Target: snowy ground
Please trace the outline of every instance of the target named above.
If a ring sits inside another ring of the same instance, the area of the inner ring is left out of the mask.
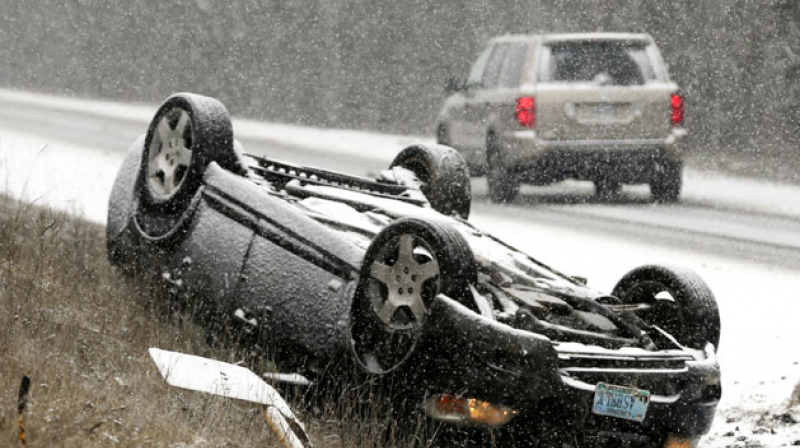
[[[608,291],[622,274],[636,265],[657,262],[686,265],[698,271],[712,287],[718,299],[722,316],[723,332],[719,356],[723,371],[724,395],[715,425],[703,446],[787,446],[800,440],[800,424],[790,422],[800,420],[800,408],[786,414],[789,395],[800,378],[800,327],[797,323],[800,309],[796,292],[800,290],[800,271],[662,246],[639,243],[590,232],[579,232],[536,223],[527,211],[477,203],[471,220],[559,269],[588,277],[595,288]],[[3,129],[0,123],[0,187],[13,195],[74,212],[80,212],[93,221],[104,222],[107,200],[115,174],[123,155],[118,148],[77,147],[63,142]],[[399,148],[418,138],[349,131],[324,130],[237,120],[235,126],[237,135],[296,146],[331,157],[366,156],[389,161]],[[685,199],[723,207],[749,211],[760,214],[800,217],[800,188],[689,171],[686,175]],[[143,129],[155,107],[59,99],[0,90],[0,96],[66,111],[81,110],[97,115],[141,122]]]

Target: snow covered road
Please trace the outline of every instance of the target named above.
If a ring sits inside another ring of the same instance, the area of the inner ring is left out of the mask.
[[[800,304],[797,299],[800,279],[800,188],[688,170],[685,177],[686,192],[680,205],[655,206],[646,199],[647,188],[626,188],[623,198],[609,205],[593,201],[590,184],[570,182],[547,188],[526,188],[517,203],[503,207],[485,202],[485,182],[478,178],[473,185],[476,196],[472,221],[560,270],[588,277],[593,287],[609,291],[620,276],[637,265],[654,262],[685,265],[698,271],[714,289],[721,310],[723,331],[719,355],[723,371],[724,394],[720,409],[727,414],[745,411],[775,410],[784,405],[800,376]],[[94,221],[103,222],[111,185],[128,143],[144,130],[155,107],[54,98],[0,90],[0,187],[16,196],[83,214]],[[418,138],[349,131],[326,130],[235,120],[235,132],[250,153],[269,153],[272,157],[361,174],[374,173],[386,166],[397,151]],[[710,439],[711,446],[724,446],[729,424],[719,417]]]

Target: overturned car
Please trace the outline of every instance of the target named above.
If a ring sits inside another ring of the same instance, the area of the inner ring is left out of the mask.
[[[405,398],[429,417],[477,438],[490,433],[505,446],[614,446],[675,447],[693,446],[710,428],[721,394],[720,373],[715,354],[720,334],[719,313],[712,292],[695,273],[681,268],[654,265],[638,267],[624,276],[609,295],[594,292],[580,279],[565,275],[469,224],[470,186],[466,164],[457,152],[442,145],[415,145],[402,150],[378,179],[373,180],[242,154],[225,107],[213,98],[184,93],[171,96],[160,106],[145,135],[132,144],[111,193],[107,230],[109,259],[126,270],[168,279],[186,297],[212,304],[218,312],[234,316],[254,327],[278,349],[278,365],[313,378],[332,360],[346,358],[364,374],[385,381],[402,379]]]

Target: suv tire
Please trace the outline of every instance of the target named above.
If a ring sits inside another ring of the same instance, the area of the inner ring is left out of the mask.
[[[495,135],[491,133],[487,136],[486,150],[487,154],[487,169],[486,174],[490,201],[497,203],[503,203],[512,201],[518,195],[520,187],[520,182],[517,176],[510,172],[504,165],[502,159],[502,151],[499,143]]]
[[[663,203],[672,203],[677,201],[681,193],[682,187],[682,162],[677,160],[669,159],[665,159],[656,163],[653,172],[653,176],[650,182],[650,187],[652,196],[655,201]]]
[[[604,177],[594,181],[595,188],[595,192],[598,197],[605,200],[614,198],[620,195],[621,189],[621,183],[617,180],[611,177]]]

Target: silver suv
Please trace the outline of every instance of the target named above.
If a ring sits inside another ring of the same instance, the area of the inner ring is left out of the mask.
[[[655,201],[672,202],[678,200],[682,184],[682,163],[679,143],[683,137],[684,101],[675,83],[670,80],[667,69],[651,36],[645,34],[594,33],[586,34],[513,35],[494,38],[478,57],[464,81],[451,77],[446,86],[448,96],[438,118],[437,141],[462,151],[474,175],[486,174],[491,200],[502,203],[517,196],[521,182],[544,185],[569,178],[593,181],[598,196],[611,197],[618,193],[623,183],[648,183]]]

